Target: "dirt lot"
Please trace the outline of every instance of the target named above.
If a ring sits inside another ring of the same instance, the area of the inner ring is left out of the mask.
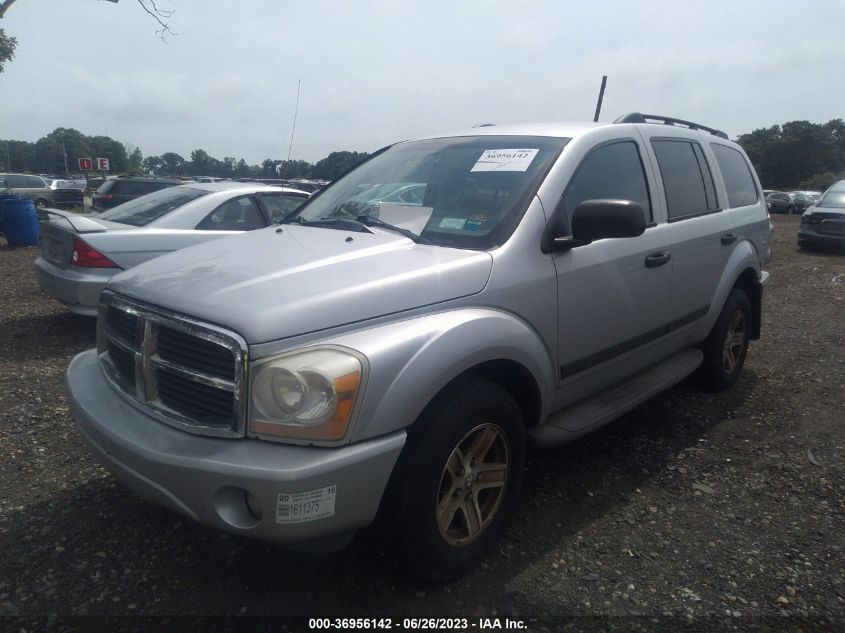
[[[75,317],[40,293],[31,268],[38,249],[0,249],[0,617],[0,627],[17,631],[66,626],[79,631],[104,621],[67,616],[150,615],[470,616],[521,616],[532,631],[572,626],[572,630],[845,630],[845,317],[845,255],[796,250],[797,218],[778,216],[762,339],[752,346],[742,377],[731,392],[712,396],[684,383],[597,433],[567,447],[531,455],[519,513],[499,551],[468,577],[447,585],[425,586],[404,576],[366,533],[345,551],[331,555],[294,554],[252,541],[218,534],[145,502],[120,486],[91,458],[73,424],[64,398],[63,373],[73,355],[94,345],[94,321]],[[108,620],[109,625],[152,620]],[[256,626],[267,620],[236,620]]]

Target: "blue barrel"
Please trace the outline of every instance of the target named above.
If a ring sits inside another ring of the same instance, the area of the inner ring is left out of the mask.
[[[9,246],[28,246],[37,245],[39,240],[39,225],[33,201],[26,199],[7,199],[2,201],[2,224],[6,239]]]
[[[0,194],[0,234],[3,230],[2,219],[2,214],[3,204],[5,200],[10,199],[20,199],[22,196],[15,194]]]

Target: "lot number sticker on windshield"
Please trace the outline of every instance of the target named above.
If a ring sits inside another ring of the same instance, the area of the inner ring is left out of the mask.
[[[492,149],[485,150],[470,171],[474,172],[497,171],[509,171],[522,172],[526,171],[539,150],[537,149]]]
[[[303,493],[278,493],[276,516],[276,523],[298,523],[321,519],[333,516],[335,511],[336,487],[335,485]]]

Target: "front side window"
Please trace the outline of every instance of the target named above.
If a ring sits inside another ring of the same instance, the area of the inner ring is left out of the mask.
[[[673,140],[653,140],[652,145],[657,158],[663,181],[670,221],[688,216],[718,210],[712,176],[699,144],[688,141],[671,139]]]
[[[475,249],[488,249],[502,244],[515,229],[537,188],[568,139],[547,137],[491,135],[434,139],[397,144],[371,158],[302,206],[290,221],[331,228],[332,225],[348,227],[350,221],[373,225],[387,223],[435,245]]]
[[[306,201],[308,197],[282,193],[261,193],[260,197],[273,222],[280,222],[293,212]]]
[[[204,190],[181,186],[178,186],[150,193],[120,205],[99,215],[100,219],[136,226],[143,226],[163,216],[177,208],[208,193]]]
[[[740,152],[730,147],[721,144],[711,143],[711,148],[714,154],[725,183],[730,207],[739,207],[754,204],[758,201],[757,190],[748,164]]]
[[[630,200],[640,205],[644,210],[647,222],[651,222],[653,217],[648,188],[643,166],[637,146],[633,141],[622,141],[598,147],[587,156],[578,168],[565,192],[566,207],[570,215],[582,201],[593,199],[607,199]]]
[[[265,223],[255,201],[249,196],[243,196],[225,202],[219,206],[197,225],[195,229],[202,230],[241,231],[249,231],[264,227]]]

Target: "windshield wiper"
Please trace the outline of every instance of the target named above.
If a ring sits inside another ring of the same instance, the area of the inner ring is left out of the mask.
[[[366,225],[362,222],[349,218],[320,218],[313,220],[305,220],[300,216],[286,218],[280,223],[285,224],[291,224],[295,223],[303,226],[328,228],[358,232],[369,232]]]
[[[356,218],[356,221],[367,226],[375,226],[396,232],[410,239],[416,243],[431,245],[431,241],[421,236],[414,233],[410,230],[393,225],[373,216],[367,215],[361,215]]]

